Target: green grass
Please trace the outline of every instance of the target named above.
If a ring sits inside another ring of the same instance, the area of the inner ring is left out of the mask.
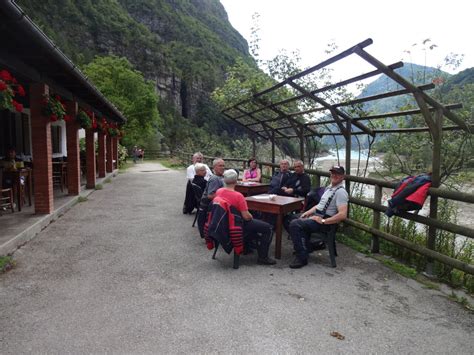
[[[102,182],[107,183],[111,183],[112,181],[113,180],[109,177],[110,178],[107,178]]]
[[[129,167],[134,166],[133,161],[128,161],[128,160],[124,162],[119,168],[119,173],[125,173]]]
[[[80,203],[88,201],[88,198],[83,196],[79,196],[77,202]]]
[[[0,256],[0,273],[3,273],[8,271],[15,266],[15,262],[14,262],[12,257],[8,256]]]
[[[103,189],[103,185],[101,184],[96,184],[95,189],[96,190],[102,190]]]

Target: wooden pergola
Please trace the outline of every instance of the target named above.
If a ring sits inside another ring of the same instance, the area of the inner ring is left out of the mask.
[[[436,87],[432,83],[416,86],[394,71],[404,65],[401,61],[388,65],[384,64],[364,49],[373,43],[372,39],[368,39],[318,64],[286,79],[222,111],[224,115],[245,128],[253,139],[255,151],[255,138],[272,141],[272,163],[275,163],[275,140],[280,139],[298,138],[300,143],[300,157],[304,162],[304,142],[307,137],[343,136],[345,140],[345,170],[350,175],[351,167],[351,137],[357,135],[368,135],[374,137],[378,134],[395,133],[429,132],[433,140],[432,163],[432,187],[436,188],[440,187],[441,165],[441,148],[443,131],[452,130],[463,130],[472,134],[474,126],[459,118],[452,110],[462,108],[461,104],[442,105],[425,92]],[[369,63],[373,70],[323,87],[309,88],[312,74],[346,58],[354,55]],[[333,94],[336,90],[362,81],[380,74],[384,74],[398,85],[398,89],[361,98],[342,100]],[[359,104],[402,95],[410,95],[419,108],[371,115],[355,115],[348,112]],[[375,120],[414,115],[421,114],[427,126],[410,128],[373,129],[366,123]],[[437,215],[438,196],[432,196],[430,202],[430,218],[436,219]],[[434,246],[436,229],[430,226],[427,244],[429,248]],[[346,179],[346,188],[349,192],[350,182]],[[445,117],[450,124],[444,124]]]

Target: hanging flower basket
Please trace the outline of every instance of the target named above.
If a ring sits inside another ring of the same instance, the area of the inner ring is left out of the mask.
[[[88,113],[82,110],[80,110],[76,116],[76,121],[80,126],[80,127],[84,129],[91,129],[93,124],[92,113]]]
[[[61,102],[61,98],[57,95],[51,96],[52,95],[47,95],[44,97],[42,113],[49,118],[53,122],[60,120],[64,120],[66,116],[66,109],[65,104]],[[70,119],[69,115],[66,119]]]
[[[18,84],[16,79],[6,70],[0,70],[0,109],[14,109],[18,112],[23,112],[23,105],[14,100],[14,96],[25,96],[25,91],[23,87],[19,84]]]

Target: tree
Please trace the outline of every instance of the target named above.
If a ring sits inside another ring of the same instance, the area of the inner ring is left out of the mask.
[[[124,114],[128,122],[124,125],[125,135],[121,143],[129,148],[134,145],[148,146],[147,144],[156,139],[162,121],[157,110],[158,98],[153,81],[145,80],[142,73],[134,69],[130,62],[125,58],[121,58],[114,56],[108,56],[106,57],[97,57],[89,64],[84,67],[84,72],[108,99]]]

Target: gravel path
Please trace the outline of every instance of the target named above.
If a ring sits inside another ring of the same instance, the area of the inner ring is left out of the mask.
[[[283,259],[274,267],[255,265],[255,255],[242,257],[240,270],[232,270],[232,257],[220,251],[215,262],[192,226],[193,216],[181,214],[184,196],[185,172],[164,169],[160,164],[141,163],[120,175],[44,230],[33,240],[14,254],[18,267],[0,277],[0,354],[36,353],[358,353],[439,353],[474,354],[473,315],[435,291],[399,276],[372,259],[339,245],[338,268],[328,268],[329,261],[326,253],[310,257],[310,265],[300,270],[291,270],[287,266],[291,258],[290,243],[284,240]],[[343,341],[329,335],[334,330],[346,337]]]

